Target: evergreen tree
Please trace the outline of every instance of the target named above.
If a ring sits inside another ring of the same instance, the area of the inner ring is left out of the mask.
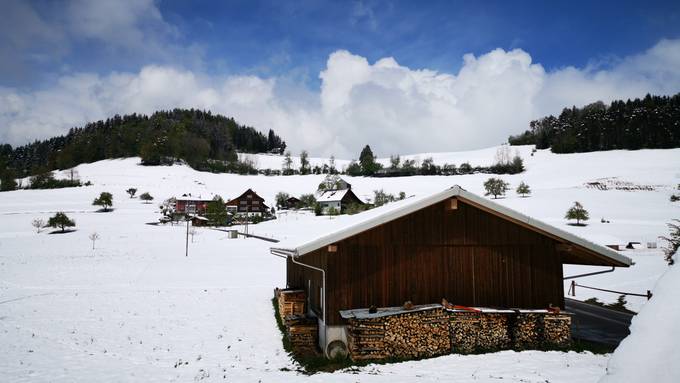
[[[589,214],[587,210],[578,202],[574,202],[574,205],[569,209],[565,215],[565,219],[571,220],[575,219],[577,221],[576,224],[578,226],[582,225],[581,221],[585,221],[589,220]]]
[[[530,186],[523,181],[521,181],[516,190],[516,193],[522,196],[522,197],[526,197],[527,195],[531,194]]]
[[[228,216],[226,204],[220,196],[216,196],[212,201],[208,202],[206,209],[206,217],[212,225],[221,226],[226,225]]]
[[[15,178],[15,172],[11,169],[6,169],[0,173],[0,191],[9,191],[16,190],[17,184]]]
[[[485,195],[493,195],[493,198],[496,199],[500,196],[503,196],[509,189],[509,184],[501,179],[497,178],[489,178],[483,185],[486,191]]]
[[[336,168],[334,155],[331,155],[329,160],[329,164],[328,165],[329,169],[328,173],[331,174],[337,174],[338,172]]]
[[[75,221],[69,218],[66,214],[62,212],[57,212],[54,216],[49,218],[48,222],[48,226],[55,228],[60,228],[62,233],[64,232],[66,227],[75,227]]]
[[[349,164],[346,169],[346,173],[351,176],[358,176],[362,175],[362,170],[361,166],[357,162],[353,160]]]
[[[359,161],[361,167],[361,171],[362,175],[367,176],[372,176],[375,172],[381,168],[380,164],[376,163],[374,155],[369,145],[366,145],[363,149],[360,154]]]
[[[97,206],[102,206],[104,212],[108,212],[110,207],[112,207],[113,203],[113,201],[112,203],[113,198],[112,194],[108,192],[102,192],[99,197],[95,198],[92,204],[92,205]]]

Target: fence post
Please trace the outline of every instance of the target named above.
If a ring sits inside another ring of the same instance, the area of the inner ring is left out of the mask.
[[[575,297],[575,290],[576,284],[574,280],[572,280],[571,283],[570,291],[572,296]]]
[[[652,296],[652,294],[650,290],[647,290],[647,299],[650,300]]]

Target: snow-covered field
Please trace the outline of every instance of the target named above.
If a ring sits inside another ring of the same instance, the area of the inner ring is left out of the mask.
[[[146,226],[159,218],[157,202],[174,195],[215,193],[230,199],[251,187],[272,205],[275,194],[282,190],[294,195],[314,192],[322,176],[265,177],[201,173],[183,166],[141,167],[136,158],[100,162],[77,167],[81,178],[95,185],[81,188],[0,193],[0,381],[220,381],[414,381],[455,381],[596,382],[605,372],[608,357],[586,353],[505,352],[470,356],[451,355],[422,361],[365,367],[358,370],[308,376],[295,372],[296,366],[283,351],[270,300],[275,287],[285,285],[285,261],[268,253],[269,242],[253,239],[228,239],[223,232],[201,228],[189,246],[189,257],[184,257],[184,226]],[[674,188],[680,181],[680,150],[618,151],[562,155],[541,151],[530,157],[530,147],[519,147],[528,171],[522,174],[502,177],[514,186],[524,179],[534,191],[530,198],[519,198],[512,192],[498,202],[601,244],[656,241],[666,230],[665,222],[680,216],[680,205],[668,202]],[[370,197],[374,189],[418,195],[439,191],[456,183],[474,193],[482,193],[482,184],[488,174],[444,177],[370,178],[347,178],[359,196]],[[630,268],[580,280],[582,284],[634,292],[650,291],[666,268],[659,250],[625,251],[637,264]],[[277,220],[249,227],[251,233],[287,240],[330,218],[288,213]],[[56,211],[64,211],[77,222],[77,231],[66,234],[35,233],[30,223],[35,218],[46,219]],[[436,162],[486,164],[493,160],[495,147],[475,152],[432,154]],[[562,216],[576,199],[590,211],[591,221],[587,227],[568,226]],[[114,193],[114,212],[98,214],[90,203],[102,190]],[[598,180],[611,186],[652,185],[652,191],[599,190],[584,185]],[[131,186],[151,193],[157,200],[146,205],[124,193]],[[578,289],[577,299],[596,297],[607,302],[616,301],[617,295]],[[280,168],[281,156],[258,156],[259,167]],[[566,266],[565,275],[603,268]],[[646,300],[630,298],[628,307],[636,311],[643,308]],[[94,232],[101,236],[94,251],[88,236]],[[422,160],[431,154],[414,155]]]

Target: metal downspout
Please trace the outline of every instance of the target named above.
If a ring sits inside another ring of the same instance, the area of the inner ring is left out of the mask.
[[[307,264],[297,261],[296,260],[294,255],[290,256],[292,263],[314,270],[322,272],[322,288],[323,292],[322,297],[322,320],[324,324],[324,329],[323,327],[324,335],[324,343],[328,342],[327,341],[327,336],[326,313],[326,296],[327,292],[326,287],[326,281],[325,272],[323,269]],[[327,358],[326,349],[326,343],[323,346],[323,353]],[[309,293],[311,294],[311,290]]]

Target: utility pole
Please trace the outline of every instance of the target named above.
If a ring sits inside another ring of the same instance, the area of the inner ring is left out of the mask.
[[[186,219],[187,223],[186,237],[185,244],[185,257],[188,257],[188,249],[189,231],[190,218],[188,215]]]

